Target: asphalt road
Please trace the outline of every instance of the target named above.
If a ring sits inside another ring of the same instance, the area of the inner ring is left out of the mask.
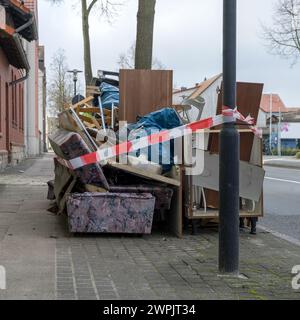
[[[265,217],[259,221],[259,224],[267,228],[296,239],[300,241],[300,170],[283,168],[270,167],[266,166],[265,168],[266,172],[266,177],[264,187],[264,203]]]

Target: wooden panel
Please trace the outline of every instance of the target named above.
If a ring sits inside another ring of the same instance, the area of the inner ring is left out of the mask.
[[[259,110],[263,89],[263,84],[249,83],[243,83],[239,82],[237,85],[237,104],[239,112],[245,116],[248,116],[249,114],[257,121]],[[254,137],[253,133],[244,132],[240,134],[240,156],[241,154],[240,160],[249,162],[250,160]],[[212,153],[219,153],[219,134],[211,134],[209,145],[209,151]],[[217,114],[222,114],[222,94],[219,95],[218,103]],[[243,128],[244,126],[240,127]]]
[[[251,154],[249,163],[256,166],[263,167],[263,150],[262,139],[258,139],[260,138],[254,136],[253,143],[251,149]],[[206,201],[209,208],[214,209],[218,209],[219,207],[219,192],[213,190],[205,189]],[[264,213],[263,206],[263,190],[260,199],[256,204],[255,214],[251,215],[253,216],[257,216],[262,217]]]
[[[250,115],[257,121],[261,100],[263,89],[263,84],[253,83],[247,83],[237,82],[237,105],[239,112],[245,116]],[[248,162],[250,161],[254,137],[253,133],[241,132],[240,135],[240,160]],[[218,208],[219,201],[219,197],[218,192],[211,190],[206,190],[207,203],[210,207],[214,208]],[[219,153],[219,133],[211,133],[210,138],[208,150],[212,153]],[[222,114],[222,100],[223,94],[220,94],[218,100],[217,114]],[[240,128],[244,128],[244,126],[240,126]]]
[[[240,197],[247,199],[250,199],[254,201],[259,201],[263,187],[265,172],[261,167],[248,163],[249,162],[240,161]],[[195,186],[204,187],[211,190],[219,191],[219,155],[213,154],[208,153],[210,152],[204,152],[204,162],[205,166],[202,174],[197,176],[193,177],[193,183]]]
[[[137,116],[142,116],[166,106],[171,106],[173,97],[172,93],[173,89],[173,71],[149,70],[120,70],[120,110],[119,121],[136,122]]]

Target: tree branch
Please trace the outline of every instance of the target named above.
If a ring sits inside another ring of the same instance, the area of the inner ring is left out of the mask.
[[[273,53],[283,56],[287,58],[294,58],[295,62],[300,56],[300,0],[278,0],[273,16],[273,27],[269,27],[263,26],[263,37],[267,42],[269,47]]]
[[[88,17],[90,13],[95,4],[99,1],[97,0],[93,0],[88,7],[87,11],[87,15]]]

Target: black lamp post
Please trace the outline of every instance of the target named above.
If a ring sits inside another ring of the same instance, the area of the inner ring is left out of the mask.
[[[81,73],[82,73],[82,71],[75,69],[73,70],[69,70],[68,72],[73,74],[74,90],[74,97],[76,97],[77,93],[77,88],[78,74]]]
[[[239,171],[240,149],[240,140],[235,121],[224,124],[220,134],[220,210],[219,214],[220,218],[219,241],[219,270],[221,274],[227,274],[238,275],[239,269]],[[223,0],[223,81],[223,105],[232,109],[236,108],[236,73],[237,29],[237,0]]]

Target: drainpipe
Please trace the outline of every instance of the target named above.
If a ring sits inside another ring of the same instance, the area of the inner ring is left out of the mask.
[[[28,62],[27,59],[26,53],[23,47],[19,38],[19,33],[24,30],[30,26],[34,23],[34,17],[32,16],[25,24],[16,29],[14,35],[13,33],[13,38],[17,47],[23,54],[25,58],[26,63],[25,70],[26,74],[22,77],[9,83],[9,85],[14,85],[23,82],[28,79],[30,67]]]
[[[21,78],[10,82],[9,84],[10,86],[23,82],[27,80],[29,76],[29,69],[27,70],[26,68],[25,71],[26,72],[25,76],[21,77]]]
[[[19,33],[24,30],[30,26],[34,23],[34,17],[32,16],[26,23],[15,30],[15,33]]]

